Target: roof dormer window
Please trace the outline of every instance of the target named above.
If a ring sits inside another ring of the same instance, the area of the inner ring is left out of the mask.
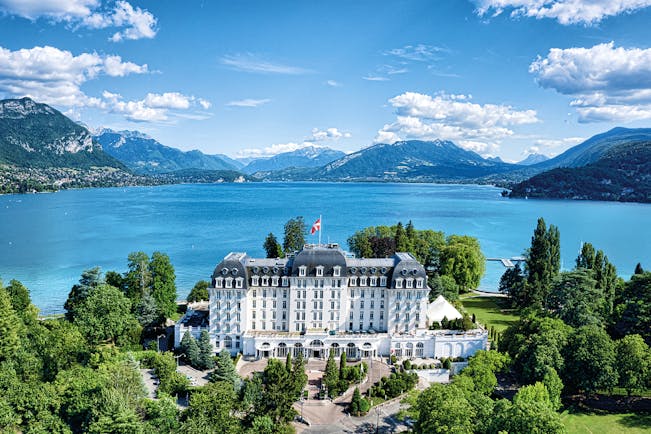
[[[423,288],[423,278],[417,278],[416,281],[416,288]]]
[[[251,285],[254,286],[258,286],[259,284],[259,276],[253,276],[252,278]]]
[[[399,288],[399,289],[403,287],[403,279],[401,278],[397,278],[395,281],[395,288]]]
[[[413,288],[413,280],[412,278],[408,278],[407,280],[406,278],[406,288]]]
[[[305,277],[306,275],[307,267],[305,266],[300,266],[299,269],[299,276],[301,277]]]
[[[222,288],[223,286],[223,279],[221,278],[216,278],[215,281],[215,288]]]
[[[243,281],[244,279],[240,277],[239,277],[235,279],[235,287],[238,288],[242,288],[243,286]]]
[[[339,266],[334,266],[333,269],[333,276],[336,277],[340,277],[341,275],[341,267]]]
[[[317,266],[316,269],[316,276],[319,277],[323,277],[324,267],[322,266]]]

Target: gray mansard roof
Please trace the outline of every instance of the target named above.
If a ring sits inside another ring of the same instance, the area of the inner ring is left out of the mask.
[[[323,266],[323,276],[333,276],[335,267],[340,267],[340,277],[364,276],[386,276],[391,287],[396,278],[426,278],[425,268],[409,253],[399,252],[388,258],[355,258],[345,252],[336,244],[326,245],[305,245],[303,249],[290,258],[251,258],[245,253],[230,253],[218,264],[213,273],[213,279],[219,277],[236,279],[240,278],[244,279],[243,288],[248,288],[251,276],[298,276],[300,267],[306,267],[305,277],[314,277],[318,266]]]

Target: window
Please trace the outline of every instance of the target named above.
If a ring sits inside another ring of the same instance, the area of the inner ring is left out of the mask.
[[[215,279],[215,287],[218,288],[222,288],[223,286],[223,279],[219,278]]]
[[[256,328],[256,322],[254,321],[252,321],[252,329],[255,330]]]
[[[360,286],[367,286],[367,276],[363,276],[361,277],[360,278]]]
[[[384,311],[380,311],[380,320],[383,320],[384,318]]]
[[[371,300],[370,303],[370,308],[373,309],[374,309],[374,300]]]
[[[242,279],[241,277],[236,279],[236,288],[242,288],[243,286],[243,277]]]
[[[229,277],[230,278],[227,278],[225,283],[226,283],[225,287],[228,288],[232,288],[232,285],[233,279]]]
[[[363,298],[365,295],[365,290],[362,289],[360,292],[360,296]]]
[[[333,301],[331,301],[331,309],[334,309],[335,307],[335,302]]]
[[[360,305],[360,309],[364,309],[364,300],[361,300]]]
[[[380,286],[386,286],[387,282],[387,278],[385,276],[381,276],[380,279]]]
[[[267,291],[265,288],[263,291],[263,297],[267,297]]]
[[[256,319],[256,311],[252,311],[252,319]]]
[[[333,321],[334,319],[334,313],[332,310],[330,313],[330,320]]]
[[[331,292],[331,298],[335,298],[335,292],[333,289]]]
[[[287,308],[287,302],[288,301],[284,300],[282,302],[282,308],[285,309]]]
[[[370,278],[370,286],[377,286],[377,277],[373,276],[371,277]]]
[[[350,303],[350,308],[353,309],[354,309],[354,302],[352,299]]]
[[[323,275],[324,267],[322,266],[317,266],[316,269],[316,276],[318,277],[322,277]]]
[[[360,315],[359,316],[360,320],[363,320],[364,318],[364,312],[362,311],[360,311]]]
[[[335,266],[333,269],[333,276],[335,277],[339,277],[341,272],[341,267],[339,266]]]
[[[408,312],[406,313],[405,314],[405,320],[408,321],[410,320],[410,313]]]
[[[257,303],[256,302],[255,298],[253,301],[252,299],[252,307],[255,308]]]
[[[315,289],[313,298],[318,298],[318,290],[317,292]]]
[[[350,280],[349,285],[352,286],[357,286],[357,277],[354,276],[350,278]]]
[[[354,313],[351,311],[349,315],[351,321],[352,319],[353,321],[354,315]]]
[[[300,320],[300,313],[298,312],[296,312],[296,320]]]
[[[380,302],[380,309],[384,309],[385,308],[384,305],[384,301],[383,298]]]
[[[402,288],[403,284],[403,279],[401,278],[397,278],[395,281],[395,288]]]
[[[373,320],[374,318],[374,312],[370,312],[370,319]]]
[[[316,309],[317,309],[318,304],[316,300],[314,301],[313,302],[313,308]]]
[[[399,321],[400,319],[400,314],[397,312],[396,311],[395,317],[395,321]]]
[[[413,279],[409,278],[410,279],[406,279],[406,288],[413,288]]]
[[[360,322],[359,325],[359,330],[363,330],[363,322]]]
[[[305,277],[306,275],[306,271],[307,267],[305,266],[300,266],[299,269],[299,276],[301,277]]]
[[[395,305],[396,310],[400,310],[400,302],[396,302]]]
[[[273,276],[272,279],[272,285],[274,286],[278,286],[279,278],[278,276]]]
[[[252,293],[252,295],[253,297],[257,297],[257,290],[254,289]]]
[[[272,302],[272,308],[274,308],[274,310],[277,306],[277,301],[274,299]]]
[[[253,276],[251,280],[251,285],[254,286],[258,286],[259,284],[259,277],[257,276]]]
[[[284,276],[282,278],[282,286],[287,286],[289,285],[289,281],[288,277]],[[284,296],[286,297],[286,291],[283,293],[285,294]]]
[[[423,280],[422,278],[418,278],[416,281],[416,288],[423,288]]]
[[[419,312],[416,312],[415,315],[415,321],[418,322],[419,322]]]

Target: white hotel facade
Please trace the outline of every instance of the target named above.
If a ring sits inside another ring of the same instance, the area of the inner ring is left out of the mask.
[[[429,330],[432,314],[428,300],[429,289],[424,267],[408,253],[397,253],[391,258],[356,258],[345,252],[336,244],[306,245],[302,250],[287,258],[252,258],[244,253],[229,253],[215,268],[209,290],[208,330],[215,350],[227,349],[233,354],[240,352],[246,357],[285,357],[289,351],[295,356],[301,351],[305,357],[326,358],[331,351],[338,357],[344,351],[350,359],[393,355],[410,358],[468,357],[478,350],[487,348],[487,332],[480,329],[467,332],[436,330]],[[184,330],[182,318],[177,325],[177,345]],[[190,333],[197,335],[199,331],[189,327]]]

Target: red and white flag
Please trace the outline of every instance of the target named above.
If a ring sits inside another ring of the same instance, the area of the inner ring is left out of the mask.
[[[311,229],[310,234],[313,235],[313,234],[321,229],[321,217],[319,217],[312,226]]]

